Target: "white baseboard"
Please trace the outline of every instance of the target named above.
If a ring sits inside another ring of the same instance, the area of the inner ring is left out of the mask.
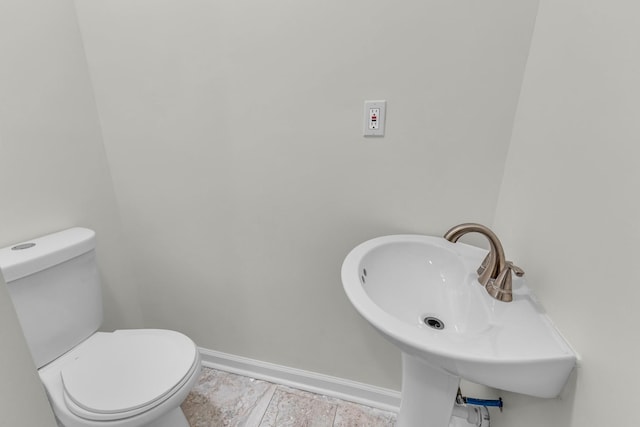
[[[203,366],[288,386],[299,389],[373,407],[387,411],[398,412],[400,404],[400,392],[340,378],[303,370],[292,368],[220,352],[199,347]]]

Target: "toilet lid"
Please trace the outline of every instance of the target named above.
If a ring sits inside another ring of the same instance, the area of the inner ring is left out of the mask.
[[[154,406],[175,389],[190,372],[197,357],[197,349],[193,342],[186,336],[177,332],[162,330],[124,330],[111,333],[96,333],[87,342],[80,344],[83,348],[77,354],[74,360],[60,370],[66,398],[79,407],[79,411],[74,411],[73,405],[68,405],[70,410],[80,416],[93,419],[117,419],[122,414]]]

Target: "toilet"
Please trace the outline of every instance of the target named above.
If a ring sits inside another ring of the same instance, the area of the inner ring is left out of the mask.
[[[59,426],[68,427],[190,427],[180,406],[197,380],[202,366],[197,346],[187,336],[174,331],[155,329],[117,330],[113,332],[97,332],[103,320],[101,288],[95,257],[95,231],[77,227],[0,249],[0,266],[25,337]]]

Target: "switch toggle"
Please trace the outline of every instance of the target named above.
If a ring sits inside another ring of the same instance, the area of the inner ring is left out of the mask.
[[[386,100],[379,100],[377,101],[365,101],[364,106],[364,136],[384,136],[384,130],[386,106]]]

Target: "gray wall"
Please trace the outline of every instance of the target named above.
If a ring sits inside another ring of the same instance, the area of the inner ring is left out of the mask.
[[[526,268],[530,283],[557,325],[582,357],[581,365],[561,399],[547,400],[506,395],[512,409],[505,412],[505,425],[562,427],[635,425],[627,409],[636,406],[635,384],[640,380],[640,341],[638,337],[640,286],[635,270],[640,256],[640,202],[638,188],[640,181],[640,122],[639,118],[640,80],[640,4],[622,1],[558,1],[542,0],[514,128],[495,224],[512,258]]]
[[[363,240],[386,233],[443,233],[450,226],[466,220],[492,222],[538,1],[406,1],[401,7],[389,1],[188,1],[114,0],[101,2],[77,0],[77,8],[120,211],[135,264],[145,322],[149,325],[183,330],[202,347],[399,389],[399,353],[372,331],[347,301],[338,275],[346,252]],[[375,140],[361,137],[364,99],[388,99],[387,137]]]
[[[7,0],[0,3],[0,55],[3,65],[0,69],[0,201],[0,247],[73,226],[85,226],[97,230],[100,262],[105,282],[105,296],[107,300],[106,328],[140,325],[141,321],[136,289],[123,257],[125,248],[117,205],[105,154],[98,117],[73,3],[69,1],[49,2],[43,0],[19,1]]]
[[[100,249],[98,255],[105,286],[106,310],[106,329],[141,325],[142,319],[137,300],[137,290],[122,256],[123,244],[121,224],[102,142],[99,123],[74,7],[70,1],[23,0],[3,0],[0,4],[0,183],[0,247],[79,224],[98,230]],[[46,426],[52,417],[37,378],[5,289],[1,282],[0,301],[0,329],[2,345],[0,368],[3,380],[0,390],[0,424],[9,426]]]

